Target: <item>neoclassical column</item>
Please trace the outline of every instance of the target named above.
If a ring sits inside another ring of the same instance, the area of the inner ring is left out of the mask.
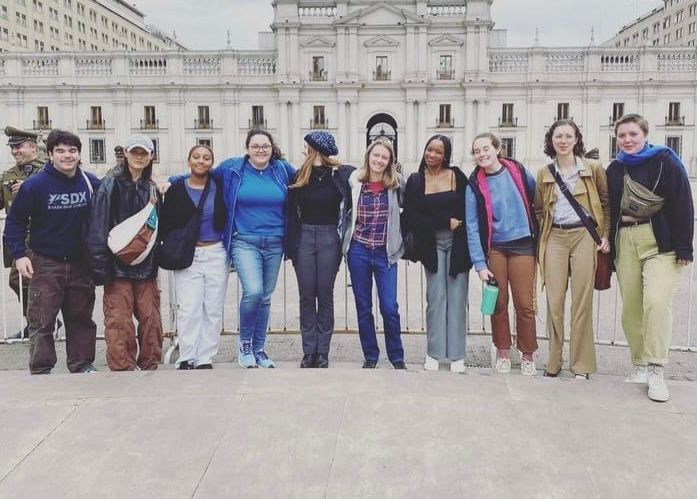
[[[278,132],[280,145],[281,150],[288,154],[290,153],[290,149],[292,145],[290,133],[291,124],[289,120],[289,114],[288,110],[289,102],[282,98],[278,103],[279,117],[279,128]]]
[[[357,99],[353,99],[348,102],[349,112],[349,134],[348,132],[350,147],[349,146],[350,156],[350,160],[355,163],[357,159],[361,157],[361,149],[360,145],[361,143],[359,131],[358,114],[359,105]]]
[[[406,152],[404,159],[409,163],[414,162],[417,154],[416,135],[416,123],[414,106],[415,108],[415,102],[409,98],[405,102],[405,114],[406,118],[405,129],[405,142],[401,149]]]
[[[421,140],[426,140],[427,118],[427,109],[428,101],[424,100],[418,100],[418,123],[416,128],[417,132],[416,133],[413,147],[418,151],[418,147],[417,143]],[[419,152],[416,152],[414,156],[415,160]]]
[[[338,117],[337,124],[337,139],[339,150],[344,152],[345,154],[350,151],[350,142],[348,136],[346,121],[347,121],[346,104],[344,100],[340,98],[337,102]]]
[[[302,144],[303,138],[301,134],[301,115],[300,104],[297,100],[292,102],[291,107],[291,117],[293,125],[291,128],[289,136],[289,141],[290,147],[289,156],[294,164],[298,164],[301,158]]]

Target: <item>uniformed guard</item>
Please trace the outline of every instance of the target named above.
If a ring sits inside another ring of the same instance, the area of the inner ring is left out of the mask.
[[[0,209],[4,209],[7,216],[12,203],[22,183],[31,175],[38,172],[43,168],[45,162],[39,155],[39,145],[42,141],[40,135],[33,132],[22,130],[9,126],[4,130],[13,156],[16,162],[15,166],[0,174],[1,187],[0,192]],[[11,289],[20,297],[20,289],[19,276],[15,264],[8,251],[3,251],[5,268],[11,267],[9,282]],[[26,318],[28,280],[24,279],[22,283],[22,294],[23,314]],[[20,331],[9,338],[20,338],[24,332]]]

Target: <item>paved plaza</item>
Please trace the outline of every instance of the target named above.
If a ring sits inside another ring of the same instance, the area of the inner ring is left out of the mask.
[[[236,335],[225,336],[213,371],[176,371],[170,364],[155,372],[110,373],[104,366],[104,344],[98,343],[98,374],[72,375],[65,373],[63,343],[59,343],[59,365],[51,376],[28,376],[26,344],[0,345],[0,498],[231,498],[402,498],[623,498],[693,498],[697,489],[697,389],[694,353],[674,352],[668,372],[672,399],[663,405],[647,400],[644,387],[621,382],[628,366],[626,347],[598,346],[600,373],[588,381],[521,376],[516,369],[509,376],[491,375],[488,336],[471,336],[467,374],[423,372],[419,364],[426,338],[421,334],[404,335],[409,371],[395,371],[384,361],[377,370],[361,370],[357,335],[336,334],[328,370],[296,368],[300,350],[297,334],[272,334],[267,351],[280,361],[277,370],[241,370],[233,360]],[[541,341],[537,367],[543,368],[547,344]]]

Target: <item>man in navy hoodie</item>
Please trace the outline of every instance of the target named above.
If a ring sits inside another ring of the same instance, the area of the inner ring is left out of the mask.
[[[20,275],[29,280],[29,295],[27,315],[30,344],[29,368],[32,374],[49,374],[57,362],[53,335],[57,313],[61,310],[65,322],[67,362],[70,372],[92,372],[95,355],[96,326],[92,318],[95,299],[95,289],[83,252],[83,226],[89,214],[90,198],[99,185],[98,178],[79,169],[81,146],[80,138],[67,131],[53,130],[47,138],[48,161],[41,171],[27,179],[22,185],[8,215],[4,233],[6,242]],[[33,252],[31,259],[25,255],[25,238],[29,232],[29,246]]]

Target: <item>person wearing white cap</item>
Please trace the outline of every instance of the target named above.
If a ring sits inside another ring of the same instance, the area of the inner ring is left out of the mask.
[[[123,166],[108,173],[94,197],[87,232],[87,250],[95,283],[104,286],[103,302],[108,366],[113,371],[157,369],[162,353],[162,330],[160,310],[160,297],[156,279],[158,269],[154,247],[156,246],[160,200],[155,183],[151,180],[155,145],[149,137],[137,134],[129,138],[125,147],[125,160]],[[137,335],[133,315],[138,322]],[[142,246],[137,246],[137,240],[144,241]]]

